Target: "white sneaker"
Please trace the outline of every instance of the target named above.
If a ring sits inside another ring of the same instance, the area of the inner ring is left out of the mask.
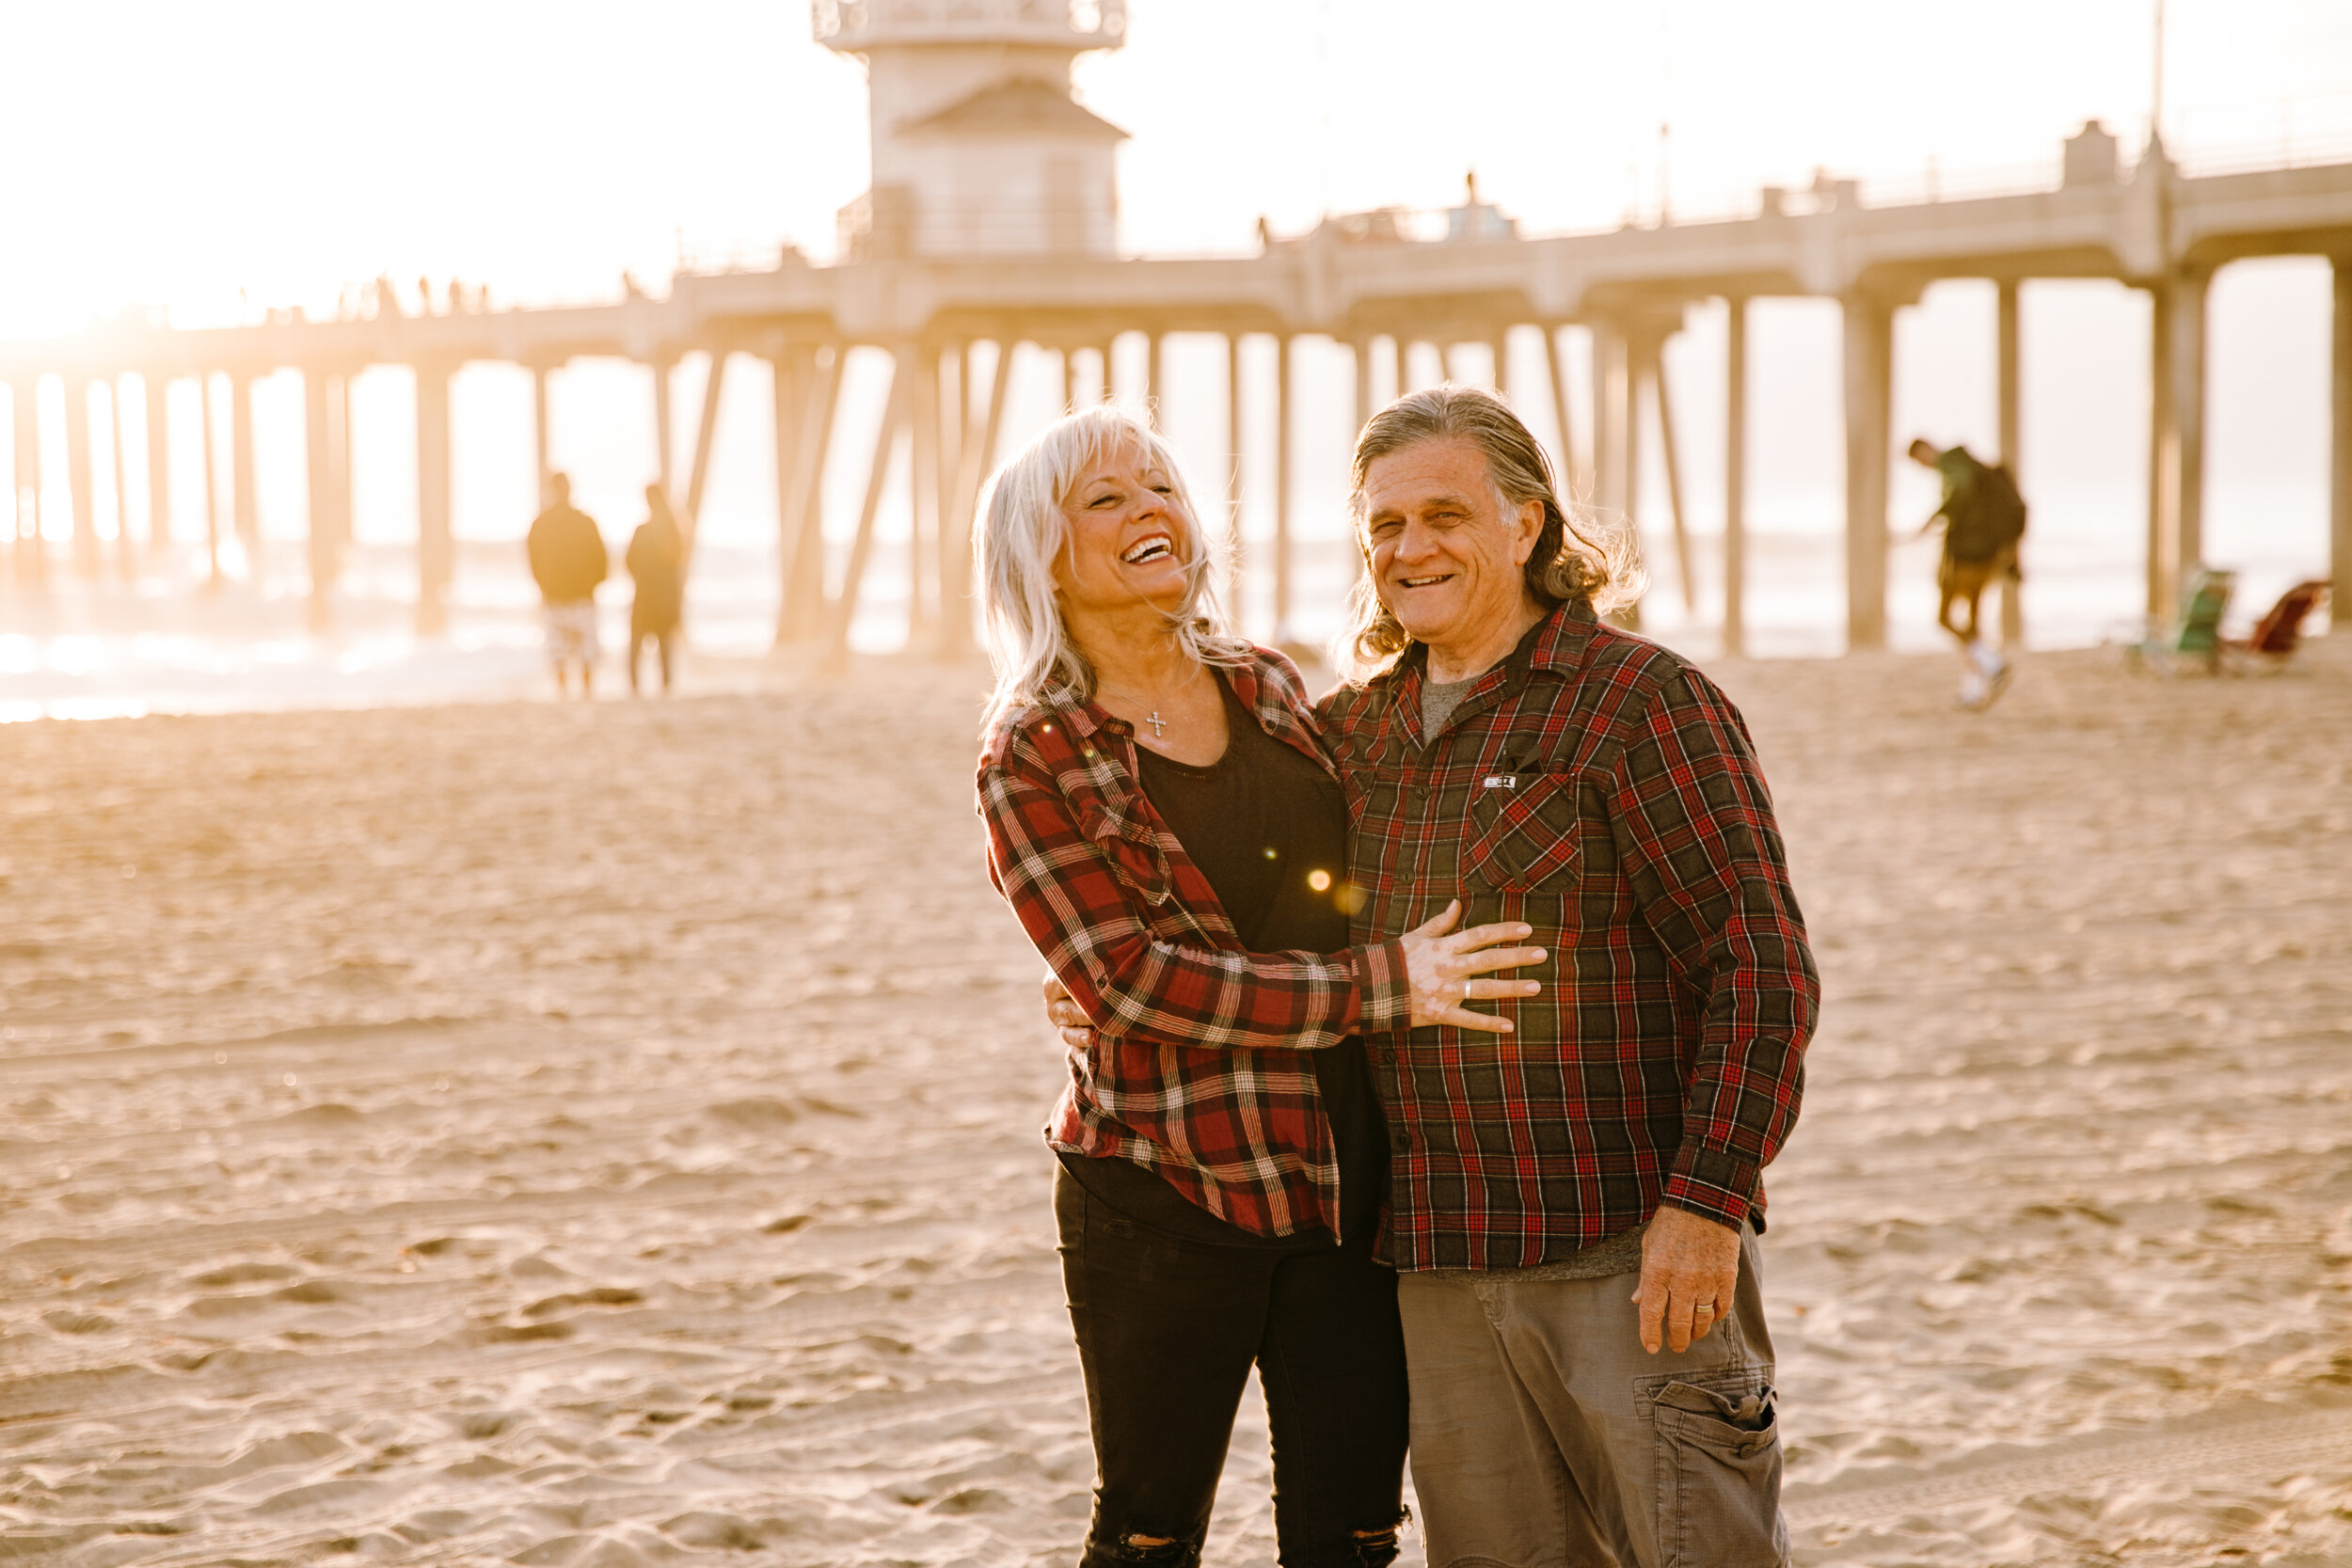
[[[1990,683],[1972,657],[1963,660],[1957,698],[1958,705],[1964,708],[1978,708],[1989,702],[1991,694]]]
[[[1977,710],[1989,706],[2004,690],[2013,672],[2010,663],[2000,652],[1981,641],[1965,644],[1963,650],[1963,670],[1957,702],[1962,707]]]

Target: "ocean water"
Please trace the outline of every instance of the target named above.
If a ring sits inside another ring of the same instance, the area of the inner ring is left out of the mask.
[[[327,630],[311,628],[303,546],[294,539],[264,539],[258,562],[230,546],[220,588],[208,588],[202,550],[183,541],[123,581],[109,548],[105,577],[79,579],[62,547],[51,541],[47,586],[0,588],[0,721],[306,707],[348,707],[549,695],[535,595],[516,543],[461,540],[446,632],[427,639],[414,632],[414,549],[380,542],[355,547],[338,586]],[[2142,529],[2135,499],[2092,493],[2039,498],[2026,556],[2026,615],[2028,649],[2090,647],[2133,636],[2143,620]],[[1761,657],[1832,657],[1844,650],[1843,545],[1833,503],[1826,497],[1759,516],[1750,534],[1749,653]],[[756,531],[737,526],[700,551],[691,588],[685,689],[791,676],[789,666],[770,663],[779,578],[773,548],[738,543]],[[2241,573],[2232,625],[2247,627],[2287,585],[2328,569],[2315,497],[2248,495],[2214,506],[2208,557]],[[1297,540],[1293,625],[1274,626],[1264,538],[1245,541],[1240,615],[1256,638],[1320,647],[1337,628],[1353,565],[1341,540],[1327,535]],[[1644,529],[1645,632],[1699,658],[1721,654],[1721,535],[1695,535],[1691,551],[1696,606],[1685,606],[1682,567],[1669,530]],[[886,657],[906,645],[909,555],[904,536],[877,540],[850,641],[855,653]],[[1949,645],[1934,623],[1934,542],[1896,542],[1889,550],[1890,642],[1899,650],[1928,651]],[[628,622],[627,583],[613,582],[601,596],[605,693],[627,689],[618,656]],[[829,579],[837,583],[846,566],[847,540],[830,540]]]

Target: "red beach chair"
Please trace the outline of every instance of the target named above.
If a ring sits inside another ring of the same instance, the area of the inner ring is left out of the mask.
[[[2329,595],[2330,583],[2316,579],[2301,582],[2287,590],[2244,641],[2230,640],[2224,643],[2225,651],[2239,662],[2250,661],[2254,669],[2282,669],[2300,646],[2302,626]]]

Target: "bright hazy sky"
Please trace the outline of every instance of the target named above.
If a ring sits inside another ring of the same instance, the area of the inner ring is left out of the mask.
[[[676,0],[321,5],[312,0],[0,0],[0,147],[8,148],[8,216],[0,228],[0,336],[53,332],[131,302],[168,301],[185,322],[234,317],[240,287],[261,303],[330,304],[342,283],[385,273],[487,281],[505,299],[601,296],[628,266],[657,281],[670,271],[678,230],[701,247],[794,239],[820,259],[831,251],[834,213],[866,180],[862,68],[811,41],[808,7],[794,0]],[[1661,120],[1673,204],[1685,213],[1725,207],[1766,181],[1804,184],[1814,166],[1915,178],[1932,157],[1947,182],[2047,159],[2077,121],[2102,116],[2137,146],[2150,108],[2153,0],[1985,0],[1964,7],[1864,0],[1132,0],[1128,46],[1080,64],[1086,102],[1135,135],[1122,150],[1122,244],[1143,253],[1247,248],[1260,214],[1292,230],[1329,209],[1453,203],[1473,165],[1486,195],[1535,230],[1605,225],[1657,199]],[[2352,146],[2352,7],[2336,0],[2170,0],[2167,120],[2176,146]]]
[[[388,8],[283,0],[0,0],[1,337],[55,333],[135,303],[166,303],[183,325],[230,321],[271,304],[330,309],[342,286],[383,274],[490,284],[500,304],[614,297],[625,267],[660,292],[683,236],[701,253],[793,241],[829,260],[836,211],[866,183],[863,68],[813,43],[804,0],[421,0]],[[1915,200],[1931,163],[1946,193],[2051,180],[2060,138],[2097,117],[2137,150],[2151,111],[2154,0],[1131,0],[1127,46],[1080,62],[1081,98],[1133,136],[1120,150],[1121,244],[1131,253],[1249,251],[1260,214],[1294,233],[1326,212],[1455,203],[1465,170],[1530,232],[1610,226],[1668,201],[1684,217],[1739,209],[1760,183],[1806,184],[1818,165]],[[2075,605],[2069,638],[2137,610],[2146,456],[2147,301],[2119,284],[2053,281],[2026,289],[2022,470],[2035,512],[2040,603]],[[2326,559],[2327,263],[2293,257],[2225,268],[2213,293],[2208,558],[2246,567],[2249,601]],[[2352,5],[2343,0],[2169,0],[2165,135],[2191,169],[2352,157]],[[1761,537],[1835,530],[1843,488],[1835,304],[1772,299],[1756,306],[1749,515]],[[1993,292],[1956,280],[1899,317],[1895,427],[1991,451]],[[585,360],[552,380],[554,459],[610,531],[627,530],[653,467],[648,371]],[[461,540],[513,540],[534,510],[528,376],[509,366],[475,365],[456,380],[455,528]],[[736,361],[704,512],[707,536],[756,552],[774,533],[765,369]],[[383,367],[359,378],[356,497],[362,539],[414,538],[413,395],[405,372]],[[1694,532],[1720,528],[1723,310],[1700,307],[1670,347]],[[1337,539],[1351,402],[1345,354],[1301,346],[1300,538]],[[278,375],[257,388],[258,485],[264,535],[298,539],[304,525],[299,378]],[[1221,349],[1180,337],[1169,347],[1165,424],[1198,475],[1225,463]],[[853,521],[882,396],[878,355],[854,356],[824,506],[829,532]],[[194,382],[172,388],[174,531],[202,528]],[[1023,360],[1005,438],[1014,444],[1059,406],[1054,367]],[[1924,555],[1898,558],[1897,639],[1932,646]],[[1805,596],[1768,595],[1788,623],[1835,626],[1836,562],[1823,555]],[[1645,435],[1641,524],[1653,546],[1664,525],[1655,435]],[[1898,464],[1892,516],[1924,516],[1932,485]],[[1271,526],[1267,465],[1257,463],[1244,514],[1251,538]],[[1255,341],[1244,356],[1263,415],[1272,361]],[[677,440],[693,430],[696,371],[680,371]],[[1549,436],[1549,392],[1534,373],[1529,417]],[[1568,333],[1571,385],[1582,385],[1581,334]],[[885,499],[883,534],[905,529],[899,499]],[[45,436],[64,475],[58,404]],[[68,515],[56,478],[43,517]]]

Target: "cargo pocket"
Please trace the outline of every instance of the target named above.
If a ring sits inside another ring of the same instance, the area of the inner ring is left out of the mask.
[[[1657,1522],[1661,1560],[1671,1568],[1783,1568],[1788,1561],[1788,1540],[1778,1504],[1783,1464],[1772,1387],[1753,1370],[1665,1380],[1649,1392],[1657,1443]]]

